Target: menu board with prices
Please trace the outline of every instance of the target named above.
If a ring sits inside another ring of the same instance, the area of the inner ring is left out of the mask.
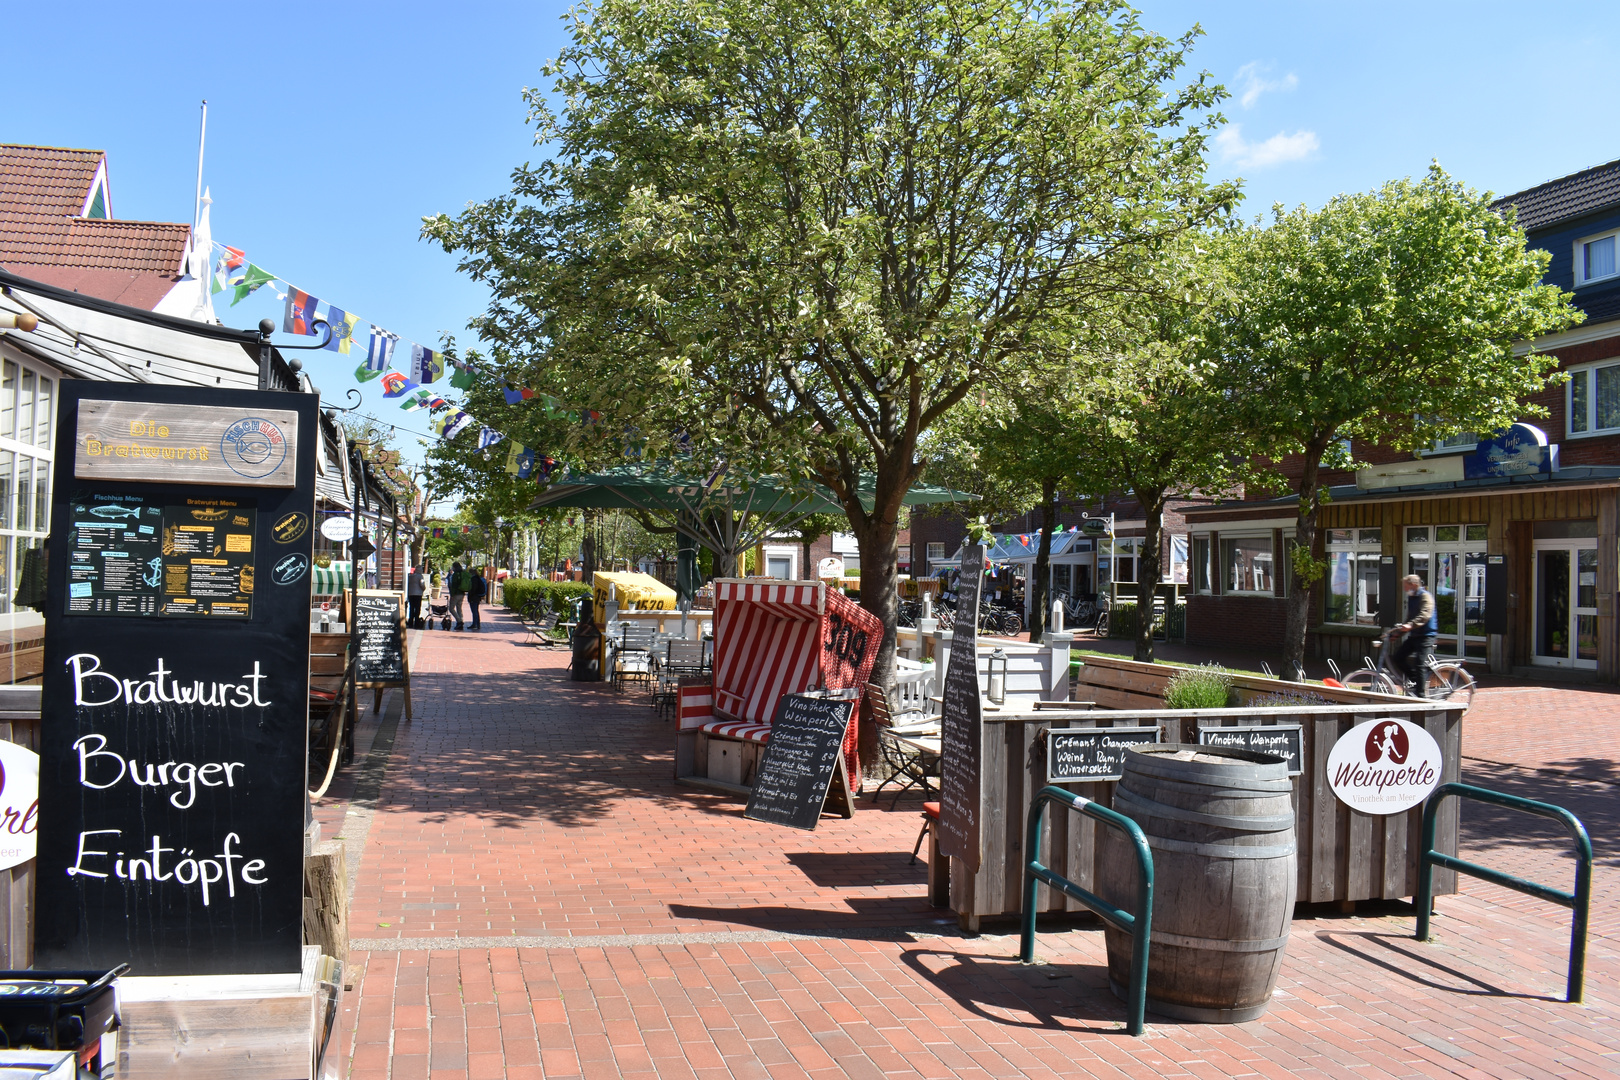
[[[257,507],[245,500],[204,497],[162,500],[133,493],[109,494],[78,491],[72,496],[67,614],[250,618],[254,583],[254,541]]]

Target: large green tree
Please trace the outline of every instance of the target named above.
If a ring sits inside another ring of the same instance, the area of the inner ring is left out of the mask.
[[[1272,222],[1230,235],[1223,257],[1233,287],[1213,326],[1238,424],[1256,437],[1273,460],[1294,454],[1298,475],[1285,478],[1297,497],[1296,535],[1290,555],[1297,586],[1287,598],[1284,672],[1301,678],[1310,588],[1325,568],[1313,556],[1322,497],[1319,475],[1323,461],[1346,437],[1405,450],[1419,450],[1444,435],[1498,431],[1520,418],[1545,414],[1526,398],[1543,389],[1557,358],[1536,352],[1518,356],[1513,346],[1565,328],[1582,318],[1561,289],[1540,283],[1549,255],[1529,248],[1512,212],[1497,213],[1484,196],[1453,180],[1435,164],[1421,181],[1392,181],[1375,192],[1335,197],[1319,210],[1276,208]]]
[[[679,431],[700,455],[815,479],[837,493],[862,548],[861,600],[888,628],[876,679],[892,665],[898,525],[903,494],[925,469],[918,441],[978,384],[1007,368],[1042,360],[1031,339],[1056,312],[1077,313],[1140,289],[1141,260],[1168,240],[1223,213],[1235,189],[1205,186],[1203,152],[1221,90],[1202,75],[1177,83],[1196,30],[1174,40],[1145,30],[1130,7],[1108,0],[602,0],[571,15],[572,43],[552,66],[559,111],[544,91],[530,91],[531,115],[548,159],[516,170],[512,193],[424,224],[495,297],[477,328],[498,361],[638,432],[650,448]],[[858,498],[862,473],[876,474],[872,505]]]

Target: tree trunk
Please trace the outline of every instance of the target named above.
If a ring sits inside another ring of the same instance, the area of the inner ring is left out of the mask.
[[[1304,678],[1303,663],[1311,589],[1310,584],[1295,581],[1285,602],[1284,652],[1281,667],[1282,678],[1301,682]],[[1314,442],[1307,448],[1304,467],[1297,490],[1298,498],[1295,544],[1313,552],[1320,507],[1320,498],[1317,484],[1320,462],[1325,446],[1317,446]],[[1282,554],[1286,557],[1290,554],[1285,550]],[[1276,580],[1281,580],[1280,571]]]
[[[1137,595],[1136,629],[1133,659],[1151,664],[1154,660],[1153,635],[1153,620],[1156,592],[1161,575],[1162,561],[1162,534],[1164,499],[1163,492],[1145,493],[1138,488],[1136,494],[1144,509],[1146,532],[1137,560]]]
[[[1056,521],[1056,479],[1048,477],[1042,480],[1042,517],[1041,536],[1037,555],[1027,587],[1031,600],[1031,612],[1029,641],[1039,644],[1047,627],[1047,618],[1050,605],[1050,557]]]
[[[581,549],[583,578],[588,583],[596,571],[598,558],[597,545],[596,510],[586,508],[583,512],[583,536]]]
[[[897,516],[876,511],[871,515],[869,527],[856,533],[860,551],[860,605],[881,620],[884,628],[881,648],[869,678],[873,684],[889,686],[893,675],[898,621],[898,541]],[[868,708],[863,708],[859,732],[859,747],[863,768],[879,759],[877,728]]]

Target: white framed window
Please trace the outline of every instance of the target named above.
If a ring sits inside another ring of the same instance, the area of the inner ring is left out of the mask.
[[[1473,432],[1464,432],[1438,439],[1428,448],[1422,451],[1423,456],[1469,452],[1474,451],[1481,440],[1478,434]]]
[[[931,542],[926,545],[926,556],[930,567],[936,563],[942,562],[946,559],[945,544],[942,542]]]
[[[1213,590],[1213,580],[1210,552],[1211,539],[1209,534],[1193,534],[1190,541],[1191,563],[1189,570],[1189,583],[1195,592],[1209,595]]]
[[[1220,534],[1223,592],[1235,594],[1275,595],[1275,564],[1272,534],[1268,532],[1247,535]]]
[[[1574,243],[1574,283],[1576,287],[1620,276],[1620,230],[1611,230],[1604,233],[1581,238]]]
[[[1570,368],[1566,392],[1566,438],[1576,438],[1620,432],[1620,359],[1612,359]]]
[[[1328,529],[1326,545],[1328,568],[1324,591],[1324,621],[1330,623],[1371,626],[1376,624],[1380,601],[1379,590],[1382,530],[1378,528]]]
[[[1435,645],[1440,654],[1483,658],[1486,653],[1487,636],[1484,627],[1484,586],[1487,557],[1488,527],[1483,524],[1456,524],[1450,525],[1404,527],[1405,574],[1417,574],[1435,598],[1439,636]]]

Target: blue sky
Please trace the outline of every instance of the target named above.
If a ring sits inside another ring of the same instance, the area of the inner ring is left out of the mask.
[[[563,3],[335,4],[317,6],[89,3],[75,8],[70,31],[57,8],[36,2],[8,9],[5,141],[107,149],[114,211],[120,218],[191,220],[199,101],[211,102],[205,180],[213,192],[213,235],[292,283],[413,340],[432,345],[447,330],[467,345],[466,319],[483,308],[483,291],[455,272],[453,258],[417,239],[420,217],[503,192],[512,167],[535,156],[520,94],[564,43]],[[1620,47],[1620,3],[1573,2],[1542,8],[1516,3],[1193,3],[1165,0],[1141,5],[1144,25],[1174,36],[1198,21],[1205,31],[1191,58],[1234,92],[1224,111],[1231,123],[1212,153],[1212,173],[1246,179],[1246,214],[1265,212],[1273,202],[1319,204],[1336,193],[1371,188],[1392,177],[1421,174],[1432,157],[1473,186],[1504,193],[1620,156],[1620,115],[1612,106],[1607,63]],[[360,358],[304,353],[313,377],[329,397],[342,398]],[[426,419],[384,402],[374,382],[364,390],[367,411],[399,423],[408,454]],[[231,325],[250,326],[281,308],[266,291],[220,316]]]

